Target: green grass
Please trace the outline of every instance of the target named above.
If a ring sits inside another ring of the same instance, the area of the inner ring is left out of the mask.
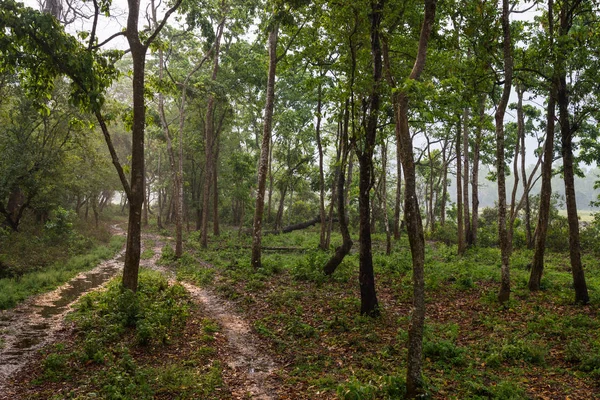
[[[6,278],[0,279],[0,309],[6,309],[11,308],[33,295],[45,292],[52,290],[70,280],[80,272],[94,268],[98,263],[114,256],[114,254],[122,248],[125,238],[120,236],[116,236],[111,239],[109,244],[97,246],[93,248],[85,254],[72,256],[65,261],[57,262],[47,267],[42,270],[26,272],[18,277]]]
[[[76,339],[67,345],[59,344],[48,351],[43,360],[41,369],[31,382],[29,398],[51,398],[53,390],[50,386],[55,382],[69,398],[139,399],[168,398],[191,399],[197,398],[218,399],[217,390],[223,386],[221,364],[216,358],[216,350],[209,346],[214,334],[219,328],[212,320],[197,318],[184,288],[177,284],[170,286],[164,276],[157,272],[142,270],[137,293],[122,289],[118,279],[111,280],[106,291],[89,293],[79,301],[69,319],[75,324]]]
[[[290,361],[282,376],[288,391],[316,398],[367,399],[401,398],[405,390],[407,344],[412,298],[412,264],[407,236],[395,243],[392,255],[384,255],[384,235],[373,235],[373,255],[376,283],[382,316],[376,319],[357,316],[360,306],[358,287],[358,252],[356,247],[332,276],[325,276],[320,270],[332,252],[317,251],[318,231],[311,229],[286,235],[265,235],[263,245],[295,249],[283,252],[263,251],[263,269],[255,271],[249,264],[251,238],[230,233],[211,240],[208,249],[200,249],[191,241],[188,245],[191,259],[180,267],[180,278],[213,285],[220,295],[236,303],[250,320],[255,332],[270,344],[274,353]],[[542,292],[531,295],[527,288],[532,250],[516,248],[511,258],[512,299],[506,308],[499,305],[496,298],[500,277],[500,252],[498,248],[481,247],[469,249],[464,257],[458,257],[456,245],[435,242],[427,244],[425,274],[428,315],[424,343],[424,368],[425,386],[431,398],[464,398],[527,399],[540,393],[537,383],[552,375],[552,390],[561,395],[595,390],[594,378],[600,374],[600,361],[594,356],[600,347],[598,308],[600,301],[600,263],[595,255],[584,253],[586,275],[593,304],[587,308],[575,307],[568,253],[547,252]],[[213,268],[191,261],[194,257],[211,263]],[[339,235],[333,234],[332,249],[341,242]]]

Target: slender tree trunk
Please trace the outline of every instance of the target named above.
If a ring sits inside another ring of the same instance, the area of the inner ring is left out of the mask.
[[[407,379],[407,398],[412,399],[420,397],[423,393],[422,362],[423,353],[422,346],[425,317],[425,296],[424,273],[425,251],[424,235],[416,188],[416,173],[413,150],[413,145],[409,130],[408,117],[409,101],[408,94],[402,91],[397,91],[392,96],[396,119],[396,131],[400,146],[401,161],[403,165],[405,178],[405,206],[404,211],[412,257],[413,271],[413,306],[408,338]],[[425,0],[425,12],[419,42],[416,60],[408,79],[418,80],[424,68],[426,59],[428,41],[433,27],[437,0]]]
[[[496,163],[498,186],[498,224],[501,254],[501,287],[498,296],[499,302],[506,303],[510,297],[510,277],[509,262],[511,250],[511,239],[507,227],[506,219],[507,215],[506,196],[504,151],[505,144],[504,137],[504,117],[510,94],[512,82],[513,63],[511,49],[511,39],[509,21],[509,0],[502,0],[503,51],[504,59],[504,84],[502,96],[495,115],[496,129]]]
[[[213,235],[216,237],[220,235],[219,210],[219,203],[218,180],[218,170],[219,148],[219,141],[217,135],[216,146],[212,181],[213,185],[213,192],[212,190],[213,198]]]
[[[387,174],[387,145],[385,139],[381,144],[382,158],[382,174],[381,178],[382,186],[382,206],[384,222],[384,226],[386,235],[386,255],[390,255],[392,250],[391,235],[389,224],[389,221],[387,205],[387,182],[386,178]]]
[[[397,171],[396,194],[395,198],[394,219],[394,239],[399,241],[400,237],[400,219],[402,199],[402,164],[400,160],[400,148],[398,144],[399,142],[396,137],[396,141],[397,145],[396,147],[397,161]]]
[[[215,97],[214,93],[210,91],[208,96],[206,117],[205,120],[205,168],[203,192],[201,238],[201,247],[206,248],[208,244],[208,222],[210,211],[210,196],[213,183],[215,164],[215,149],[216,139],[214,123]],[[218,24],[213,56],[213,68],[211,78],[212,82],[216,82],[219,67],[220,45],[224,24]]]
[[[461,150],[462,144],[462,125],[466,121],[461,121],[457,127],[456,148],[456,167],[457,201],[456,205],[457,211],[457,220],[458,242],[458,254],[463,255],[466,249],[465,243],[463,211],[464,211],[462,186],[463,182],[462,175],[462,154]]]
[[[472,219],[471,223],[472,239],[472,244],[475,245],[477,244],[478,229],[479,209],[478,183],[480,158],[479,154],[481,149],[481,145],[483,133],[483,128],[485,116],[485,107],[486,99],[485,95],[481,95],[479,109],[479,121],[476,132],[476,135],[473,148],[472,173],[472,178],[471,182],[472,188]]]
[[[528,249],[533,249],[533,242],[531,220],[531,211],[530,207],[529,194],[531,183],[531,179],[528,179],[526,173],[526,161],[525,157],[526,153],[525,143],[524,120],[524,114],[522,105],[524,89],[519,87],[518,89],[519,101],[518,100],[519,105],[517,109],[519,123],[522,127],[522,134],[520,135],[521,165],[521,174],[523,178],[523,193],[526,193],[525,199],[525,208],[524,206],[525,217],[526,245]]]
[[[339,176],[340,172],[340,168],[336,167],[334,170],[332,187],[331,188],[331,196],[329,208],[328,219],[327,223],[328,227],[326,238],[326,245],[329,249],[331,242],[331,235],[333,228],[333,220],[334,206],[337,200],[337,189]],[[341,162],[341,142],[343,126],[343,118],[338,122],[338,126],[336,138],[336,146],[337,150],[336,155],[336,166]]]
[[[272,216],[272,199],[274,182],[274,178],[272,168],[272,159],[273,145],[272,140],[270,144],[269,158],[268,162],[269,164],[268,170],[269,180],[268,199],[267,218],[267,222],[270,223],[273,221]]]
[[[321,131],[320,133],[322,114],[322,85],[319,81],[318,91],[317,110],[316,137],[319,160],[319,185],[320,191],[319,195],[320,217],[320,235],[319,248],[326,251],[328,247],[326,240],[327,226],[325,204],[325,181],[324,172],[323,149],[321,141]]]
[[[512,243],[514,231],[514,221],[518,212],[516,197],[520,179],[521,181],[522,179],[525,186],[524,196],[527,194],[526,181],[526,177],[524,174],[521,178],[519,171],[519,157],[524,149],[521,149],[521,138],[524,138],[524,131],[525,129],[524,124],[523,103],[522,105],[523,92],[519,83],[517,83],[516,88],[517,96],[518,100],[517,105],[517,138],[515,146],[513,165],[513,170],[514,180],[510,206],[510,221],[508,227],[509,233],[509,237]]]
[[[567,216],[569,228],[569,239],[570,257],[576,303],[585,304],[589,303],[589,297],[585,277],[581,260],[579,235],[579,224],[577,210],[574,180],[573,134],[575,129],[571,127],[568,107],[569,103],[566,79],[566,75],[563,71],[559,79],[558,94],[559,119],[562,143],[562,152]]]
[[[264,206],[264,201],[268,166],[269,150],[271,138],[272,123],[275,91],[275,80],[277,61],[277,54],[276,54],[278,34],[278,26],[276,23],[270,31],[268,36],[269,62],[268,78],[264,118],[264,122],[263,135],[258,173],[257,194],[255,211],[253,225],[253,233],[252,254],[251,263],[254,269],[261,269],[261,251],[262,229]]]
[[[542,181],[540,195],[540,201],[535,239],[535,248],[530,277],[528,285],[530,291],[536,291],[540,289],[541,278],[543,273],[546,242],[547,233],[549,222],[550,207],[552,191],[551,187],[552,171],[552,165],[554,158],[555,115],[556,101],[558,86],[558,81],[555,79],[552,84],[548,99],[546,125],[546,139],[544,145],[544,161],[542,167]],[[549,0],[549,6],[550,18],[552,15],[552,0]]]
[[[288,186],[286,184],[281,190],[280,192],[280,196],[278,209],[275,220],[274,227],[275,231],[279,231],[283,225],[283,215],[285,203],[285,197],[287,193]]]
[[[353,244],[348,227],[348,218],[346,214],[345,185],[345,174],[349,153],[348,135],[350,114],[349,109],[349,99],[345,102],[343,127],[341,129],[339,145],[340,159],[339,166],[336,167],[337,185],[337,205],[340,230],[342,237],[342,245],[336,248],[334,255],[330,258],[323,268],[325,275],[332,275],[336,269],[341,263],[345,257],[350,251]]]
[[[369,112],[366,123],[366,128],[364,134],[364,142],[359,146],[354,147],[360,164],[359,173],[359,237],[360,241],[359,256],[359,280],[361,296],[361,315],[379,316],[379,309],[376,295],[372,255],[370,215],[370,192],[372,188],[373,178],[372,174],[373,166],[373,158],[377,129],[377,125],[380,102],[380,90],[382,74],[382,60],[379,34],[383,5],[381,1],[371,3],[372,11],[370,15],[371,23],[371,50],[373,65],[373,87],[369,99]]]
[[[164,229],[163,225],[162,224],[162,212],[163,208],[161,190],[162,190],[161,185],[161,166],[162,168],[161,159],[161,152],[159,149],[158,156],[158,170],[157,177],[158,197],[158,201],[157,224],[157,228],[160,230]]]
[[[446,146],[444,146],[442,155],[443,157],[442,187],[441,201],[440,214],[440,222],[441,226],[445,226],[446,218],[446,210],[448,194],[448,172],[450,160],[448,160],[449,156],[447,152]]]
[[[147,181],[147,177],[145,177],[146,181],[144,185],[145,186],[144,201],[142,209],[142,216],[143,226],[147,227],[149,222],[148,223],[149,214],[148,210],[149,200],[149,194],[150,186]]]
[[[463,201],[464,211],[463,215],[465,236],[465,246],[469,247],[473,245],[473,240],[471,224],[469,200],[469,132],[470,118],[469,109],[465,107],[463,114],[463,158],[464,162],[463,171]]]

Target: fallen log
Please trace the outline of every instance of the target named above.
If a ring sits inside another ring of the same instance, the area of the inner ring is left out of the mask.
[[[288,233],[297,230],[305,229],[314,225],[320,222],[320,216],[307,221],[295,224],[289,225],[278,230],[274,230],[266,232],[266,234],[277,235],[277,234]],[[339,220],[335,217],[332,222],[336,222]],[[330,220],[328,219],[325,221],[327,222]]]

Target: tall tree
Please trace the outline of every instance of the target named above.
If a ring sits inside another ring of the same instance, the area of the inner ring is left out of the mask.
[[[507,215],[506,195],[505,162],[504,154],[505,150],[504,118],[510,95],[512,84],[513,67],[512,50],[509,15],[509,0],[503,0],[501,20],[503,36],[502,38],[503,44],[504,84],[501,98],[497,107],[495,115],[496,131],[496,164],[498,191],[498,225],[501,255],[501,286],[498,296],[498,300],[502,303],[508,302],[510,296],[510,276],[509,265],[511,249],[511,239],[508,232],[506,219]]]
[[[392,95],[392,100],[394,107],[397,139],[401,150],[401,159],[404,171],[405,183],[405,204],[404,211],[412,257],[413,271],[413,307],[409,329],[407,369],[407,398],[417,398],[423,394],[422,363],[423,352],[422,348],[425,314],[425,296],[424,273],[425,250],[424,235],[416,189],[416,174],[412,138],[409,131],[408,113],[409,105],[409,93],[405,90],[395,90]],[[425,6],[424,17],[415,62],[408,78],[409,82],[419,80],[424,68],[427,54],[427,49],[435,18],[437,0],[425,0]]]
[[[573,150],[573,137],[577,129],[577,123],[571,123],[569,107],[570,103],[569,94],[569,89],[567,85],[567,52],[560,48],[556,55],[558,80],[557,103],[559,111],[559,119],[561,139],[561,150],[563,161],[563,170],[568,223],[569,227],[569,244],[571,267],[575,292],[575,299],[576,303],[586,304],[590,302],[582,264],[580,250],[579,227],[574,180],[574,170],[575,166]],[[568,43],[567,37],[573,25],[573,18],[585,2],[584,0],[575,0],[562,2],[559,14],[559,42],[562,47]]]
[[[370,193],[373,183],[373,156],[376,142],[378,117],[380,104],[380,94],[382,83],[382,60],[380,36],[380,29],[383,6],[383,1],[371,2],[370,23],[371,49],[373,72],[373,83],[371,92],[368,99],[368,115],[363,123],[364,137],[355,139],[355,149],[359,162],[359,241],[360,245],[359,256],[359,279],[361,295],[361,314],[372,316],[379,315],[378,302],[376,296],[371,243]]]
[[[277,55],[277,45],[279,30],[279,23],[274,21],[269,28],[268,35],[268,49],[269,59],[268,78],[264,113],[263,134],[258,171],[258,179],[255,210],[253,226],[253,235],[251,264],[256,269],[261,268],[261,255],[262,227],[264,208],[264,201],[269,153],[269,149],[271,142],[271,137],[275,91],[275,80],[277,64],[278,60]]]
[[[217,195],[216,166],[216,155],[218,142],[216,136],[214,112],[215,110],[215,96],[214,89],[209,91],[205,123],[205,164],[202,209],[201,242],[202,247],[206,248],[208,243],[208,221],[210,213],[210,195],[214,185],[215,196]],[[216,36],[212,53],[213,59],[213,67],[211,77],[212,85],[216,82],[219,69],[219,63],[221,40],[226,17],[225,2],[221,2],[221,12],[224,14],[217,28]]]

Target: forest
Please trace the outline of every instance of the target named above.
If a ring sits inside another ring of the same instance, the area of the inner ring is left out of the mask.
[[[0,0],[0,399],[98,398],[113,399],[600,399],[600,213],[594,212],[600,205],[600,3],[595,0],[420,0],[166,0],[39,0],[39,4]]]

